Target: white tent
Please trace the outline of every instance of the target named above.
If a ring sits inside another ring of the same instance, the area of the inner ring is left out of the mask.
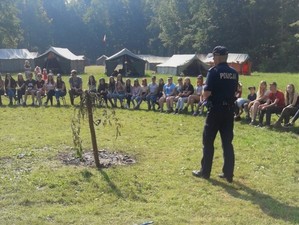
[[[179,75],[183,73],[184,75],[189,76],[195,76],[199,74],[201,74],[205,75],[208,69],[208,65],[207,65],[199,59],[199,57],[195,54],[184,54],[182,55],[173,55],[169,60],[162,64],[157,65],[157,73],[164,74]]]
[[[105,61],[108,57],[106,55],[102,55],[102,56],[96,59],[96,65],[101,65],[105,66]]]
[[[23,72],[24,68],[25,60],[29,60],[32,70],[33,70],[35,66],[34,63],[34,58],[36,57],[37,53],[29,52],[29,50],[25,49],[0,49],[0,72]]]
[[[251,69],[252,63],[248,54],[240,53],[229,53],[228,56],[227,63],[232,67],[237,70],[237,71],[239,74],[250,75],[251,73]],[[212,66],[214,62],[213,59],[213,54],[211,53],[209,53],[203,61],[208,64]]]
[[[248,60],[249,60],[249,56],[248,54],[234,53],[229,53],[228,56],[227,62],[230,63],[238,63],[236,62],[242,63]],[[210,52],[204,60],[204,62],[209,64],[212,63],[213,63],[213,54],[211,53]]]
[[[85,64],[85,60],[84,55],[77,55],[73,54],[70,50],[66,48],[50,47],[47,51],[35,58],[35,64],[41,67],[42,68],[46,68],[47,70],[51,70],[55,73],[59,72],[60,73],[68,74],[73,69],[77,70],[79,74],[80,73],[84,72]]]
[[[168,59],[169,61],[170,57],[165,57],[150,55],[137,55],[141,58],[146,61],[146,70],[151,70],[156,71],[157,69],[157,65],[160,64],[165,63]]]

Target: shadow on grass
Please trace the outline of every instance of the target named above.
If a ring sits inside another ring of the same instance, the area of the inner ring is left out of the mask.
[[[292,133],[298,135],[299,135],[299,127],[293,127],[285,128],[287,127],[276,128],[272,126],[269,126],[271,127],[266,129],[268,129],[276,132],[285,133]],[[243,125],[248,125],[253,128],[260,129],[258,128],[257,128],[251,125],[249,125],[249,122],[244,118],[243,117],[240,121],[236,121],[235,123],[239,123],[238,122]]]
[[[88,170],[86,169],[82,171],[81,170],[81,174],[83,178],[87,181],[90,181],[92,176],[94,175]]]
[[[71,108],[75,106],[69,105],[63,105],[63,104],[59,106],[55,105],[57,104],[49,105],[45,105],[47,106],[43,105],[39,106],[40,105],[33,105],[29,104],[25,106],[23,105],[1,105],[0,108]],[[76,105],[75,107],[77,107]]]
[[[53,106],[49,105],[45,106],[42,107],[49,108],[53,108],[51,107],[58,108],[71,108],[75,106],[70,105],[66,105],[62,104],[59,106],[58,106],[55,104],[51,105]]]
[[[252,202],[254,204],[259,206],[264,213],[276,219],[281,219],[287,222],[290,222],[295,224],[299,224],[299,207],[290,206],[275,199],[269,195],[262,193],[242,184],[239,182],[234,182],[234,186],[229,184],[212,179],[209,181],[214,185],[220,186],[224,189],[232,196],[243,200]]]
[[[124,197],[122,193],[118,187],[117,187],[113,181],[111,181],[108,175],[103,169],[100,169],[98,170],[103,177],[105,181],[106,181],[108,185],[111,189],[111,190],[114,194],[120,198],[124,198]]]

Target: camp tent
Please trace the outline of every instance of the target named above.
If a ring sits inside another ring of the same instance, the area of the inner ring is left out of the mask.
[[[38,53],[30,52],[26,49],[0,49],[0,72],[20,72],[24,71],[24,68],[25,60],[29,60],[32,70],[34,69],[34,59]]]
[[[102,56],[96,59],[96,65],[100,65],[105,66],[105,61],[108,57],[106,55],[102,55]]]
[[[55,73],[59,73],[68,74],[73,69],[77,70],[78,74],[84,72],[85,66],[85,60],[83,55],[78,56],[74,54],[68,49],[66,48],[50,47],[47,51],[35,58],[35,65],[37,65],[42,68],[46,68],[48,71],[51,70]]]
[[[106,66],[106,73],[109,77],[112,74],[118,65],[121,65],[122,67],[119,72],[126,76],[144,76],[145,74],[145,65],[146,61],[136,55],[127,49],[125,47],[124,49],[108,58],[107,58],[105,62]]]
[[[238,73],[244,75],[251,75],[251,69],[252,63],[248,54],[234,53],[230,53],[229,52],[227,61],[230,66],[237,70]],[[206,63],[212,66],[213,64],[213,54],[211,53],[209,53],[204,61]]]
[[[165,57],[150,55],[137,55],[141,58],[146,61],[146,67],[145,65],[146,70],[158,71],[157,70],[157,65],[160,64],[165,63],[166,61],[170,59],[170,57]]]
[[[181,55],[173,55],[169,60],[162,64],[157,65],[157,73],[164,74],[178,75],[183,74],[187,76],[195,76],[199,74],[207,75],[206,74],[209,67],[209,66],[203,62],[199,59],[198,55],[194,54],[185,54]]]

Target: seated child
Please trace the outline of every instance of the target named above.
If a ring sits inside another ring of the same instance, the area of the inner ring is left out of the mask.
[[[241,115],[243,112],[244,110],[247,114],[246,119],[249,119],[250,121],[249,113],[248,104],[256,99],[255,87],[253,86],[251,87],[248,88],[248,89],[250,92],[247,97],[247,99],[243,98],[238,98],[236,101],[236,106],[237,108],[235,116],[235,120],[237,121],[241,119]]]

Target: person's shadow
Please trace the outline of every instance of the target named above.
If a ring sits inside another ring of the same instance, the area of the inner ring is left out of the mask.
[[[229,184],[212,179],[209,181],[214,185],[220,186],[232,196],[243,200],[252,202],[253,204],[258,205],[263,212],[268,215],[276,219],[281,219],[287,222],[290,222],[295,224],[299,224],[299,207],[294,206],[290,206],[275,199],[269,195],[262,193],[244,185],[237,181],[235,181],[233,186]]]
[[[121,191],[116,185],[113,181],[111,181],[108,175],[103,169],[100,169],[98,170],[101,175],[102,175],[104,179],[107,183],[109,187],[110,187],[112,192],[118,197],[120,198],[124,198],[124,197]]]

